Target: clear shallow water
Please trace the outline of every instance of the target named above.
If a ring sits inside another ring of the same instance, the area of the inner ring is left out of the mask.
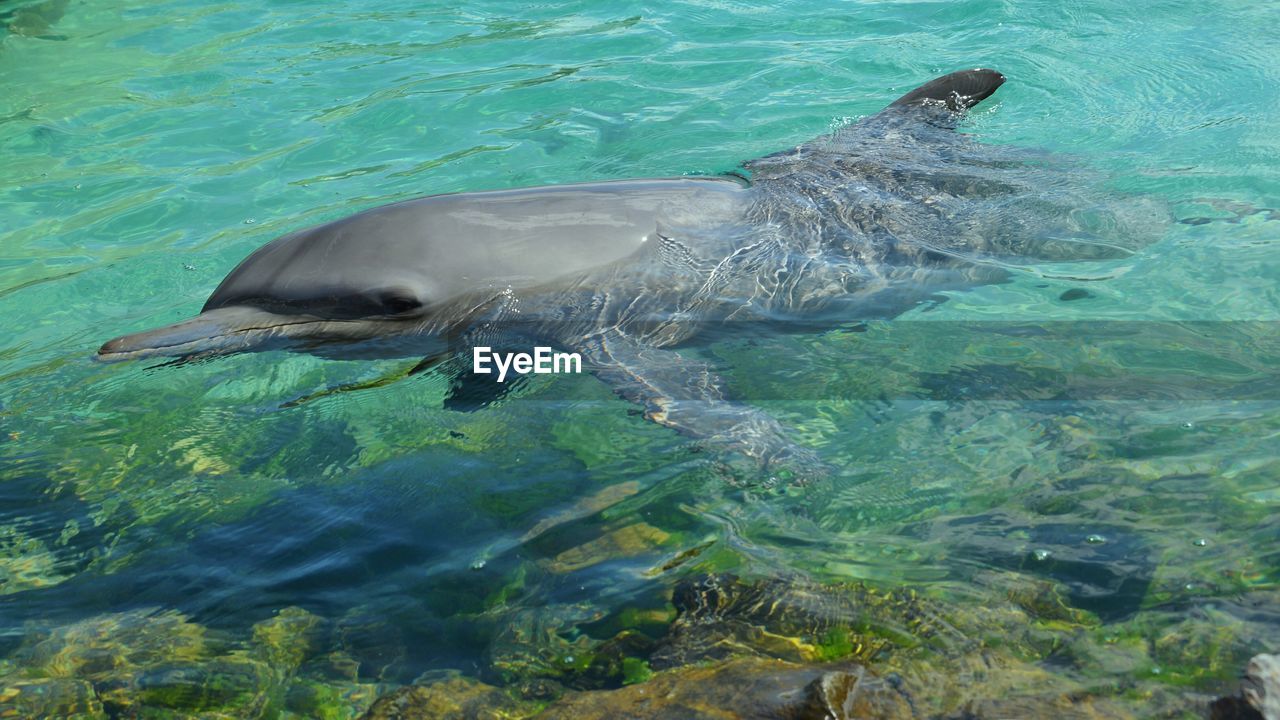
[[[1280,72],[1272,6],[1230,3],[1210,13],[1180,4],[971,4],[575,5],[431,7],[385,2],[357,7],[184,2],[129,6],[13,3],[0,47],[0,314],[7,332],[0,342],[0,645],[13,650],[36,628],[134,608],[169,608],[231,635],[291,604],[334,619],[373,613],[396,630],[406,651],[387,677],[405,682],[427,668],[482,670],[505,611],[588,602],[592,618],[663,606],[677,577],[702,570],[907,584],[962,606],[1007,598],[1028,578],[1056,582],[1072,606],[1095,614],[1105,636],[1143,637],[1149,652],[1059,663],[1060,672],[1123,681],[1171,664],[1165,675],[1204,690],[1237,673],[1237,659],[1274,647],[1280,406],[1274,388],[1280,303],[1280,222],[1263,209],[1280,206]],[[1056,151],[1097,169],[1107,187],[1167,203],[1178,219],[1158,241],[1125,261],[1037,266],[1006,283],[954,293],[885,324],[711,346],[737,396],[772,410],[841,473],[830,481],[780,494],[743,492],[692,454],[684,438],[644,422],[600,383],[586,376],[534,380],[503,403],[472,414],[443,411],[444,381],[428,376],[280,407],[317,390],[403,371],[403,362],[344,362],[273,353],[176,368],[95,364],[90,355],[104,339],[193,315],[219,280],[249,251],[286,230],[414,195],[571,181],[723,172],[866,115],[932,75],[975,64],[998,68],[1011,80],[965,124],[980,141]],[[1170,660],[1158,638],[1202,632],[1195,620],[1231,638]]]

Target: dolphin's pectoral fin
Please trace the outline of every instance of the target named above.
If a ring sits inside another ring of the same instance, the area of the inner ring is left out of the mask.
[[[522,375],[511,376],[503,383],[488,379],[494,376],[476,375],[466,366],[460,353],[447,352],[429,356],[410,368],[396,370],[373,379],[343,384],[322,389],[282,403],[279,407],[283,409],[294,407],[328,396],[383,387],[425,372],[438,371],[449,379],[449,389],[443,404],[445,409],[460,411],[474,411],[498,401],[512,390],[521,386],[526,378]]]
[[[370,380],[348,383],[330,387],[307,394],[281,404],[280,409],[292,408],[323,397],[345,393],[382,387],[407,378],[414,374],[414,369],[406,370],[401,369]]]
[[[512,391],[524,385],[527,379],[526,375],[509,373],[503,382],[498,382],[496,374],[477,374],[461,355],[455,355],[441,365],[441,369],[450,379],[449,389],[442,406],[449,411],[470,412],[482,409],[501,400]]]
[[[653,348],[615,330],[589,337],[578,349],[584,356],[584,366],[624,398],[643,406],[646,418],[690,436],[709,449],[747,457],[757,470],[798,483],[829,474],[828,468],[814,453],[794,443],[777,420],[759,409],[728,400],[724,395],[721,380],[708,364],[682,356],[674,350]]]
[[[153,370],[171,367],[180,367],[199,364],[209,362],[224,356],[217,353],[207,352],[205,353],[193,353],[170,358],[163,361],[147,367],[146,370]]]
[[[936,105],[945,105],[951,112],[961,112],[974,106],[994,93],[1007,80],[1002,74],[993,70],[980,68],[955,72],[937,78],[914,89],[889,105],[889,108]]]
[[[451,351],[443,352],[426,356],[408,371],[408,376],[412,376],[435,369],[450,359],[455,354]]]

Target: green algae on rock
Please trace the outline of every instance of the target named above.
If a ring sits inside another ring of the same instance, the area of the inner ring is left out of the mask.
[[[139,718],[154,720],[353,720],[367,709],[387,687],[355,683],[358,663],[336,650],[326,653],[325,620],[299,608],[286,608],[255,626],[249,637],[241,639],[213,633],[174,611],[134,611],[93,617],[55,628],[32,630],[12,656],[0,663],[0,718],[71,718],[78,719]],[[297,674],[301,664],[307,675]]]
[[[185,616],[175,611],[136,610],[128,612],[99,616],[31,635],[15,654],[15,658],[33,672],[47,677],[77,677],[94,681],[156,663],[168,661],[197,661],[210,657],[205,628],[189,621]]]
[[[600,619],[600,612],[585,604],[574,604],[520,609],[505,613],[490,644],[488,656],[491,671],[501,680],[507,683],[530,678],[546,678],[569,682],[584,675],[592,663],[594,650],[601,642],[579,633],[578,626]]]
[[[252,629],[252,639],[267,661],[278,670],[293,671],[314,655],[320,648],[327,628],[324,619],[300,607],[287,607],[277,612],[275,616],[255,624]]]
[[[275,673],[264,663],[247,658],[228,656],[201,662],[169,662],[152,665],[125,676],[101,681],[94,686],[105,707],[115,716],[146,715],[148,711],[171,710],[195,714],[206,711],[230,710],[240,717],[261,718],[277,714],[271,704],[279,702],[275,695],[279,690]]]
[[[797,579],[768,578],[749,582],[728,573],[686,577],[675,586],[672,599],[678,613],[669,633],[651,659],[655,668],[666,668],[709,659],[723,659],[733,655],[756,654],[802,662],[852,658],[873,660],[901,648],[947,642],[948,629],[928,603],[911,591],[880,591],[865,585],[822,585]]]

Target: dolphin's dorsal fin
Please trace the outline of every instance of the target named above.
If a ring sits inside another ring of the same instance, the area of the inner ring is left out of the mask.
[[[1005,82],[1006,78],[999,72],[989,69],[977,68],[977,69],[958,71],[939,77],[924,84],[907,93],[892,103],[887,107],[894,108],[943,104],[952,112],[961,112],[972,107],[988,97]]]
[[[771,177],[783,176],[792,173],[797,166],[803,165],[812,154],[845,153],[864,150],[860,143],[867,141],[879,142],[891,131],[916,135],[922,132],[928,133],[928,142],[952,143],[956,135],[948,131],[955,129],[963,113],[993,94],[1005,81],[1005,76],[995,70],[979,68],[954,72],[934,79],[910,91],[885,107],[882,111],[839,129],[832,135],[821,137],[788,150],[777,152],[743,163],[742,168],[747,171],[752,182]]]

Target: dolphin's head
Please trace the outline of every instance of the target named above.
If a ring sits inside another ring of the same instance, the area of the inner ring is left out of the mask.
[[[485,297],[433,267],[430,247],[390,241],[404,236],[385,226],[395,218],[357,216],[280,237],[249,256],[219,285],[196,317],[175,324],[110,340],[99,349],[97,359],[111,361],[155,357],[207,356],[269,349],[340,350],[344,346],[377,339],[379,346],[409,340],[408,353],[430,354],[442,349],[446,336],[487,304]]]

